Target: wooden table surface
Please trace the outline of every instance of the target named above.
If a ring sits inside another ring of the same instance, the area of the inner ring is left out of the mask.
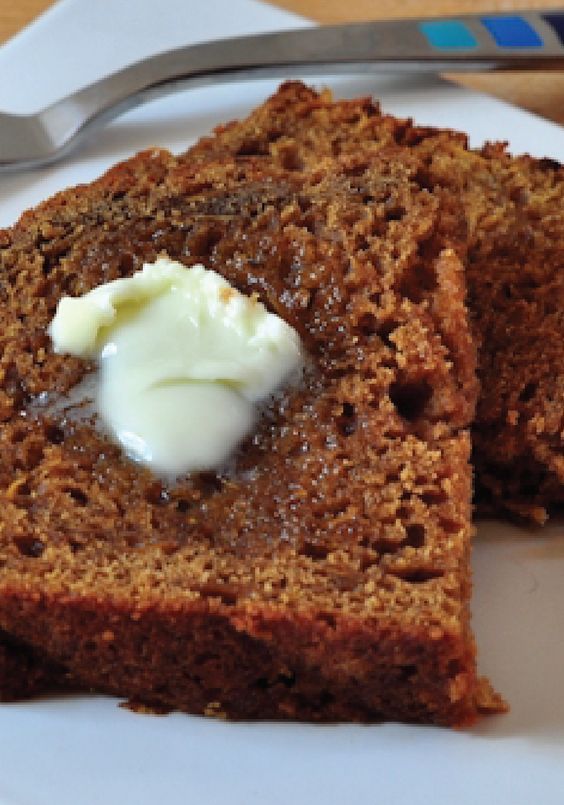
[[[298,13],[322,23],[329,23],[400,17],[419,17],[479,12],[485,10],[509,11],[530,8],[563,8],[563,0],[404,0],[400,3],[396,0],[276,0],[273,4]],[[506,100],[564,125],[564,73],[536,73],[477,74],[451,77],[458,82]],[[0,0],[0,45],[52,4],[54,0]]]

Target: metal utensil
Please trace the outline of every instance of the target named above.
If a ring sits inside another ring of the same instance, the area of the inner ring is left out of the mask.
[[[467,15],[451,20],[431,21],[403,20],[320,27],[219,40],[189,46],[158,54],[120,70],[56,102],[36,114],[20,115],[0,113],[0,171],[42,166],[60,159],[87,134],[128,110],[151,99],[185,88],[260,77],[277,77],[354,72],[458,71],[560,69],[564,68],[564,45],[553,20],[564,16],[553,12],[520,12],[519,19],[536,34],[538,41],[527,44],[508,45],[498,42],[483,20],[512,20],[508,15]],[[444,36],[450,31],[467,31],[464,36]]]

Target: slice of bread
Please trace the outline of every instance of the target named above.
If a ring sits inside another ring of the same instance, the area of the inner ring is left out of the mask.
[[[479,344],[479,375],[481,390],[473,433],[473,457],[477,482],[476,499],[482,511],[492,513],[503,511],[543,524],[551,510],[564,504],[564,387],[562,347],[564,329],[564,167],[552,161],[510,156],[501,144],[489,145],[477,153],[464,149],[458,141],[426,135],[420,147],[429,162],[429,174],[434,182],[451,188],[462,199],[468,223],[469,245],[466,273],[474,333]]]
[[[335,102],[328,91],[320,94],[298,82],[289,82],[245,120],[225,125],[188,152],[187,160],[208,159],[231,154],[243,159],[248,156],[296,170],[311,169],[323,155],[363,155],[367,159],[394,144],[420,156],[423,164],[418,180],[431,191],[438,186],[448,189],[462,202],[468,231],[467,280],[474,335],[480,346],[478,373],[482,388],[473,431],[473,458],[477,483],[476,501],[483,512],[510,513],[543,523],[549,507],[564,504],[564,386],[561,351],[564,334],[562,291],[564,260],[564,168],[552,160],[510,156],[500,144],[487,146],[478,152],[469,149],[464,134],[415,125],[380,113],[379,107],[368,98]]]
[[[424,164],[416,154],[392,144],[375,154],[323,155],[306,172],[249,155],[178,159],[163,151],[146,152],[120,165],[94,184],[69,190],[24,215],[15,227],[0,234],[3,304],[0,409],[0,484],[4,495],[0,549],[0,627],[64,667],[84,685],[154,705],[239,718],[291,718],[321,720],[393,719],[451,725],[472,722],[485,689],[476,676],[474,642],[469,627],[471,478],[468,429],[475,405],[474,345],[468,329],[460,255],[464,250],[460,211],[450,191],[421,185]],[[229,474],[199,473],[167,489],[146,470],[129,461],[86,420],[62,414],[60,401],[93,367],[53,352],[45,331],[62,294],[78,295],[105,281],[127,275],[164,252],[188,265],[202,261],[246,293],[253,293],[298,330],[311,363],[302,384],[276,395],[253,435],[241,445]]]

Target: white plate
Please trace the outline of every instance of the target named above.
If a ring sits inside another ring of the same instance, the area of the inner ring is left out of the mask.
[[[481,525],[475,551],[474,622],[480,650],[480,668],[512,702],[511,714],[487,719],[466,733],[391,724],[370,727],[281,724],[229,724],[177,714],[164,717],[139,716],[117,707],[115,700],[97,697],[70,697],[0,707],[0,805],[86,805],[100,803],[231,805],[338,803],[402,805],[531,805],[561,805],[564,800],[564,529],[556,523],[541,531],[514,528],[500,522]],[[197,39],[304,24],[299,19],[249,0],[207,0],[203,5],[177,0],[146,0],[107,0],[103,3],[65,0],[0,51],[0,108],[27,112],[110,70],[155,51]],[[93,178],[112,163],[138,149],[157,144],[180,151],[215,124],[244,114],[272,91],[276,84],[262,81],[183,93],[138,109],[114,123],[62,166],[25,175],[0,178],[0,224],[9,224],[26,208],[60,188]],[[513,149],[564,159],[563,129],[498,101],[462,90],[437,79],[358,76],[340,80],[326,75],[314,83],[333,86],[337,95],[375,94],[391,112],[413,115],[420,122],[466,129],[476,144],[487,138],[510,140]]]

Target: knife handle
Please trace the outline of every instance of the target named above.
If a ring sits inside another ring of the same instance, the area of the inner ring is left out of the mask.
[[[66,152],[83,133],[98,127],[140,103],[188,86],[204,86],[217,83],[262,77],[286,78],[294,76],[368,72],[417,72],[558,69],[564,69],[564,11],[551,10],[501,14],[476,14],[440,19],[407,19],[315,27],[205,42],[158,54],[116,72],[51,105],[36,115],[23,117],[0,114],[0,170],[15,166],[43,164],[53,161]]]

